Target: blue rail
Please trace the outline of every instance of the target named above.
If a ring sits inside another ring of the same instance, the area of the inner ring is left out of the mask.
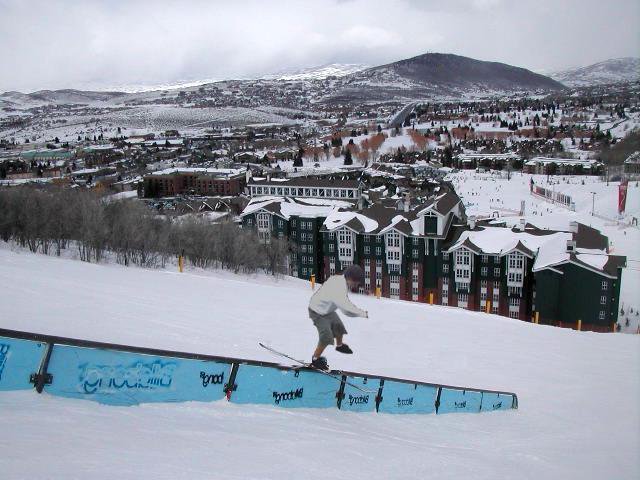
[[[268,404],[284,408],[337,408],[348,411],[405,414],[438,414],[458,412],[479,412],[518,408],[518,399],[515,393],[435,384],[406,379],[364,374],[356,372],[340,372],[339,379],[323,375],[311,369],[295,369],[275,363],[238,358],[206,355],[105,343],[10,330],[0,329],[0,391],[35,389],[56,396],[91,400],[110,405],[133,405],[152,402],[216,401],[225,398],[233,403],[252,404]],[[349,383],[364,387],[365,392],[352,387]]]

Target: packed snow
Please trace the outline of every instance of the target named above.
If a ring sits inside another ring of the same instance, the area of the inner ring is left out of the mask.
[[[27,392],[1,392],[0,415],[2,426],[0,468],[3,478],[148,478],[317,479],[460,478],[578,478],[582,479],[637,478],[640,474],[640,402],[640,335],[599,334],[555,328],[454,308],[354,295],[351,300],[369,312],[370,319],[345,319],[349,334],[345,339],[356,353],[349,357],[328,350],[329,363],[336,368],[464,386],[513,391],[519,396],[519,409],[507,412],[413,416],[349,413],[336,410],[294,409],[232,404],[227,402],[166,404],[115,407]],[[275,361],[257,342],[265,342],[301,358],[309,358],[317,337],[306,310],[312,292],[308,282],[291,278],[274,279],[265,275],[239,276],[226,272],[192,270],[179,274],[176,269],[152,270],[95,264],[28,253],[0,243],[0,289],[3,308],[0,327],[126,344]]]

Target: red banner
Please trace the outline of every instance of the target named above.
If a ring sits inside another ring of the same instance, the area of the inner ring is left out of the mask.
[[[625,180],[620,183],[619,187],[618,204],[618,213],[621,214],[625,211],[627,194],[628,180]]]

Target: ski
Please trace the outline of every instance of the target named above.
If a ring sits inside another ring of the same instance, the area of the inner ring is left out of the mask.
[[[317,368],[310,363],[297,359],[263,344],[264,343],[259,342],[259,345],[263,348],[275,354],[288,359],[299,364],[299,367],[292,367],[295,369],[304,368],[308,368],[323,374],[331,377],[341,382],[344,381],[342,377],[344,374],[340,371],[335,370],[329,371],[322,370]],[[363,388],[348,381],[344,380],[345,384],[365,393],[374,394],[378,392],[376,391],[370,390]],[[333,372],[337,372],[339,374],[334,374]]]

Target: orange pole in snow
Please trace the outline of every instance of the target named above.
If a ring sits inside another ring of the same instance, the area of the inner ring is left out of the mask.
[[[432,305],[433,305],[433,292],[430,292],[429,295],[429,304]]]
[[[312,291],[315,287],[315,274],[312,274],[310,278],[310,280]]]
[[[578,319],[577,324],[577,330],[580,331],[581,331],[581,325],[582,323],[581,319]]]
[[[491,302],[490,300],[486,300],[486,313],[490,313],[491,311]]]
[[[378,299],[381,297],[381,289],[380,287],[376,287],[376,289],[375,294]]]

